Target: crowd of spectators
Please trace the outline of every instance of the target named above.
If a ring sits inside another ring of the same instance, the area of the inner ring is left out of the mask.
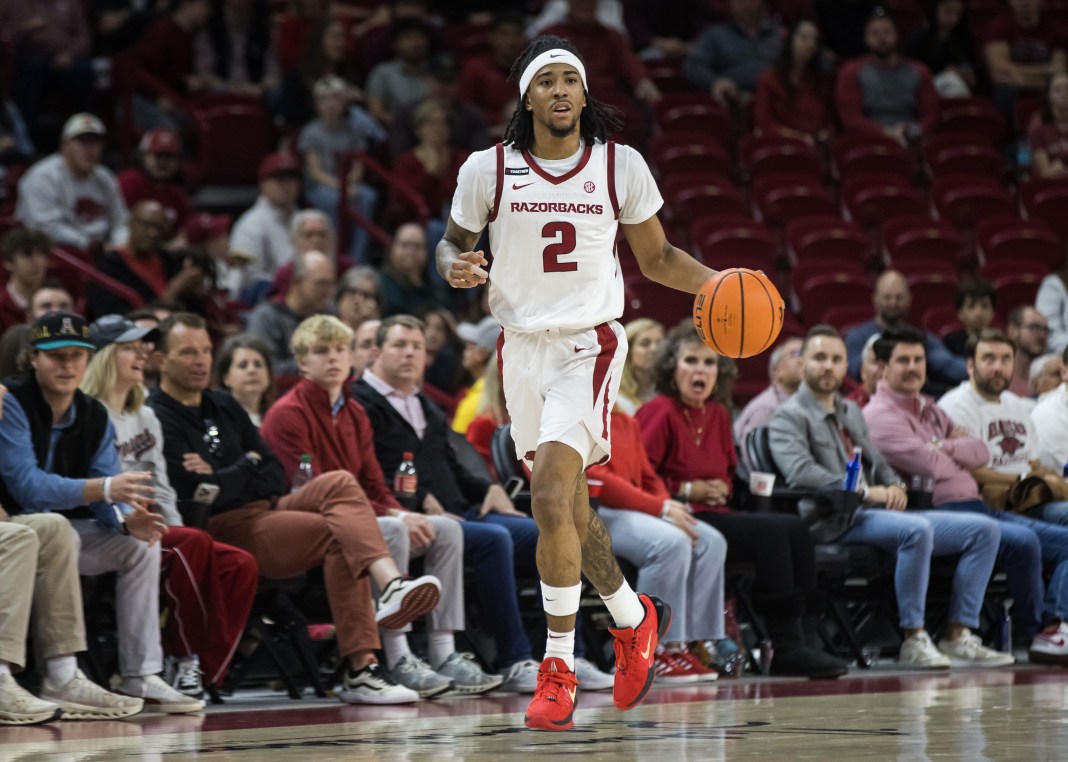
[[[340,699],[350,703],[407,703],[445,693],[532,692],[538,666],[525,628],[516,581],[534,574],[537,527],[496,476],[490,443],[508,418],[495,356],[500,330],[481,291],[450,293],[432,265],[462,163],[502,135],[518,103],[509,68],[534,33],[566,36],[584,55],[590,91],[622,113],[621,142],[650,147],[662,103],[680,95],[702,97],[724,114],[734,138],[777,136],[800,141],[826,162],[841,135],[889,138],[915,159],[936,132],[945,99],[987,96],[1017,133],[1006,149],[1027,148],[1034,177],[1068,175],[1068,34],[1038,0],[1012,0],[980,25],[962,0],[882,6],[868,0],[681,2],[582,0],[501,3],[470,16],[431,0],[355,1],[178,0],[168,3],[59,3],[47,19],[36,3],[13,0],[0,9],[9,74],[0,109],[0,167],[10,179],[0,203],[4,287],[0,294],[0,374],[7,378],[0,429],[1,608],[14,613],[0,621],[0,723],[127,716],[147,706],[169,713],[199,712],[204,694],[224,688],[232,659],[255,647],[242,633],[259,580],[285,580],[320,566],[340,662]],[[1068,664],[1068,494],[1063,413],[1068,357],[1068,266],[1045,273],[1033,304],[999,305],[999,291],[979,275],[960,281],[951,331],[914,330],[909,278],[887,267],[873,283],[870,321],[789,331],[766,356],[767,387],[750,399],[731,394],[739,367],[702,344],[688,322],[675,328],[640,314],[625,327],[630,349],[612,422],[618,457],[589,471],[618,554],[636,567],[640,587],[670,600],[677,614],[657,656],[657,676],[670,685],[702,682],[736,671],[737,633],[728,629],[727,563],[752,566],[752,600],[774,643],[773,674],[835,678],[849,668],[840,655],[813,643],[820,612],[815,543],[870,544],[897,558],[894,581],[905,666],[940,670],[960,662],[995,668],[1014,662],[982,644],[979,611],[996,556],[1009,577],[1018,642],[1035,662]],[[258,192],[250,208],[222,208],[198,201],[197,157],[212,134],[203,125],[218,104],[262,112],[274,131],[247,184]],[[855,444],[864,451],[858,513],[825,515],[817,500],[801,501],[795,514],[754,511],[745,444],[762,432],[786,487],[836,492]],[[117,680],[108,692],[81,673],[73,656],[86,649],[78,574],[116,573]],[[925,600],[931,558],[959,555],[944,632],[929,632]],[[34,697],[10,677],[24,665],[31,599],[41,688]],[[494,644],[481,663],[459,649],[469,610]],[[388,479],[411,454],[420,477],[415,494],[395,494]],[[581,653],[576,670],[584,690],[611,688],[611,679]],[[425,615],[425,650],[407,633]],[[308,455],[314,477],[291,490]],[[461,458],[468,444],[484,463]],[[426,574],[408,576],[417,557]]]

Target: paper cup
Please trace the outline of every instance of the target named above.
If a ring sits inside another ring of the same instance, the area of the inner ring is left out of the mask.
[[[770,496],[773,490],[775,479],[775,474],[762,472],[752,472],[750,475],[750,490],[752,494],[762,496]]]

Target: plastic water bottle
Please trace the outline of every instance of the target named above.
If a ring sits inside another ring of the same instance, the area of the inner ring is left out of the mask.
[[[1066,478],[1068,478],[1068,462],[1066,462],[1062,469],[1062,475]]]
[[[396,499],[407,509],[412,510],[416,509],[416,494],[418,486],[418,477],[416,467],[414,463],[414,454],[410,452],[404,452],[400,463],[394,475],[393,491]]]
[[[302,454],[297,470],[294,474],[291,486],[291,492],[296,492],[315,477],[312,465],[312,458],[310,454]]]
[[[852,459],[848,463],[843,481],[842,489],[847,492],[853,492],[857,491],[862,465],[861,458],[862,452],[862,448],[858,447],[854,447]]]

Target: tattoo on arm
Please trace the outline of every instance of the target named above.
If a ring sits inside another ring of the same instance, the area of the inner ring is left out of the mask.
[[[586,538],[582,548],[582,571],[600,593],[607,595],[619,589],[624,580],[622,573],[612,551],[611,539],[607,528],[595,511],[590,510]]]
[[[478,241],[480,234],[469,231],[459,225],[450,217],[447,222],[446,230],[442,239],[437,245],[435,252],[436,267],[440,275],[447,280],[449,269],[456,258],[461,254],[472,250]]]

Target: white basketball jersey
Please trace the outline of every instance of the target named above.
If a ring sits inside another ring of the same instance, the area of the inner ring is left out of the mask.
[[[470,230],[479,230],[488,222],[492,260],[489,276],[489,304],[494,317],[508,330],[530,332],[554,328],[569,330],[587,328],[619,318],[624,310],[624,286],[614,245],[619,221],[640,222],[655,214],[662,201],[645,164],[634,150],[613,143],[585,145],[576,166],[560,175],[552,175],[527,153],[500,145],[470,157],[461,174],[452,214],[457,223]],[[617,188],[616,167],[622,163],[638,189],[631,194],[632,183],[623,177],[623,188]],[[479,196],[488,202],[485,214],[480,214]],[[631,198],[624,215],[620,207]]]

